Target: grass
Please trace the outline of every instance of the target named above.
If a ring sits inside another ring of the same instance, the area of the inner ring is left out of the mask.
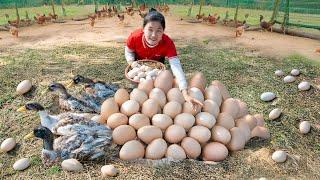
[[[36,101],[41,103],[52,113],[58,113],[56,96],[50,93],[44,93],[48,84],[53,81],[63,82],[69,79],[71,70],[76,74],[92,77],[106,81],[119,83],[121,87],[128,87],[129,83],[124,77],[123,71],[126,66],[122,48],[113,48],[79,45],[60,47],[47,50],[29,49],[23,50],[1,49],[0,60],[6,63],[0,67],[0,115],[0,142],[9,137],[15,137],[19,146],[7,154],[0,154],[0,179],[42,179],[46,178],[63,179],[100,179],[100,167],[106,164],[114,164],[121,172],[115,179],[211,179],[216,178],[241,179],[266,177],[275,179],[282,178],[286,179],[292,177],[300,179],[320,179],[320,164],[318,160],[320,153],[320,131],[315,125],[319,125],[320,113],[319,115],[320,104],[319,89],[314,88],[305,92],[298,92],[297,86],[300,81],[306,80],[315,85],[319,85],[320,65],[300,56],[291,56],[281,61],[260,56],[252,50],[237,48],[219,48],[219,40],[207,40],[202,41],[178,42],[177,44],[184,70],[189,79],[194,71],[202,71],[209,82],[216,79],[222,81],[227,87],[233,97],[238,98],[246,102],[251,113],[263,113],[267,126],[270,130],[272,138],[267,140],[252,139],[242,151],[231,153],[226,160],[216,165],[207,165],[200,161],[188,160],[161,166],[154,166],[141,162],[125,162],[117,159],[117,149],[113,149],[112,153],[101,162],[85,163],[85,171],[77,173],[69,173],[61,170],[59,165],[51,167],[43,167],[40,156],[42,145],[41,140],[24,141],[23,136],[27,134],[40,123],[39,117],[34,113],[23,114],[16,112],[17,108],[29,101]],[[293,84],[282,84],[282,79],[274,76],[274,70],[281,69],[288,73],[294,68],[299,68],[302,73]],[[35,87],[33,91],[24,96],[19,96],[15,94],[16,85],[23,79],[31,79]],[[270,158],[271,153],[278,149],[283,149],[289,153],[290,157],[284,164],[275,164]],[[31,166],[25,171],[17,172],[12,169],[12,165],[18,158],[31,157]],[[308,120],[313,124],[311,132],[306,135],[301,135],[298,131],[298,123],[303,120]],[[259,98],[262,92],[271,91],[277,94],[277,99],[269,103],[262,102]],[[283,109],[283,115],[277,120],[271,121],[267,120],[269,112],[275,107]]]

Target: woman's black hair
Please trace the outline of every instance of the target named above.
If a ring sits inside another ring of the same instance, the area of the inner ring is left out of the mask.
[[[151,8],[148,13],[144,18],[143,23],[143,27],[145,27],[147,23],[151,22],[152,21],[156,21],[160,23],[164,31],[165,27],[165,20],[164,16],[155,9],[153,8]]]

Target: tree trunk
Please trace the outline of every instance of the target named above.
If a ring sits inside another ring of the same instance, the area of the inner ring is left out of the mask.
[[[64,0],[61,0],[61,2],[62,12],[63,16],[67,16],[65,8]]]
[[[55,1],[51,0],[51,4],[53,12],[53,15],[57,14],[55,12],[54,2]]]
[[[275,0],[273,12],[270,22],[273,22],[276,18],[278,14],[279,7],[281,0]]]
[[[18,21],[20,21],[20,18],[18,10],[17,1],[15,4],[16,16]]]

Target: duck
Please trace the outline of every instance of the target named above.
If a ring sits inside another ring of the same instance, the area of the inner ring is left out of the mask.
[[[29,102],[24,105],[18,108],[17,111],[22,113],[26,113],[28,111],[33,111],[38,112],[40,119],[41,125],[48,128],[49,129],[53,132],[54,132],[54,126],[62,119],[69,116],[73,116],[74,118],[81,117],[88,119],[92,119],[96,116],[98,116],[98,114],[86,113],[81,113],[67,112],[55,115],[52,115],[48,114],[48,113],[42,105],[36,102]],[[27,138],[31,135],[29,134],[25,137]]]
[[[55,83],[51,83],[48,88],[50,92],[51,91],[55,91],[59,92],[59,104],[60,108],[69,111],[77,112],[92,113],[100,113],[100,107],[96,107],[91,105],[87,102],[83,100],[77,98],[68,93],[67,88],[66,90],[65,86],[60,83],[53,82]]]

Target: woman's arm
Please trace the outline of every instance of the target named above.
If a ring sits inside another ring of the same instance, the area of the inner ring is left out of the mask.
[[[127,47],[129,46],[125,46],[125,57],[128,64],[131,64],[135,59],[135,54],[134,50],[132,50],[129,48]]]

